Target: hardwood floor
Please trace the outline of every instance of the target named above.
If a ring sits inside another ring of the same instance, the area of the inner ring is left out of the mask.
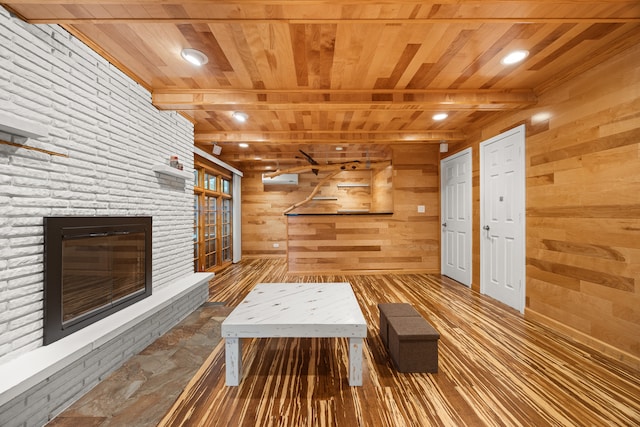
[[[211,282],[211,301],[223,301],[230,306],[237,305],[255,284],[262,282],[350,282],[367,320],[369,331],[364,347],[363,387],[349,387],[347,370],[348,354],[346,339],[245,339],[243,343],[243,379],[239,387],[225,387],[224,342],[219,344],[162,421],[161,426],[448,426],[625,426],[640,425],[640,374],[579,344],[566,340],[547,328],[524,319],[518,312],[445,278],[421,274],[347,275],[288,275],[283,259],[250,259],[228,268]],[[378,302],[410,302],[440,332],[439,353],[439,374],[401,374],[394,369],[378,335]]]

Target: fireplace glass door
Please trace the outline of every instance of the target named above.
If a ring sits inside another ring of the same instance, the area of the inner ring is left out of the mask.
[[[145,241],[143,232],[133,233],[63,239],[62,262],[62,317],[63,325],[88,313],[117,303],[124,298],[145,292]]]

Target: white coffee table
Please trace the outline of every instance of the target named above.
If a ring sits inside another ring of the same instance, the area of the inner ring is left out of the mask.
[[[349,385],[354,386],[362,386],[362,350],[363,340],[367,335],[367,324],[349,283],[263,283],[256,286],[222,323],[221,330],[222,336],[225,340],[226,386],[238,386],[242,376],[241,338],[296,337],[349,337]]]

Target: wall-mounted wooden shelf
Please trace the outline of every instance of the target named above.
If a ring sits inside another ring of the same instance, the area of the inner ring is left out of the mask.
[[[312,200],[319,201],[335,201],[339,199],[337,197],[327,196],[315,196],[317,197],[313,197]]]
[[[153,165],[152,168],[153,171],[158,173],[180,178],[185,180],[192,179],[193,176],[190,172],[174,168],[168,165],[159,164],[157,165]]]
[[[366,187],[370,187],[370,184],[366,183],[340,183],[336,185],[339,188],[347,188]]]

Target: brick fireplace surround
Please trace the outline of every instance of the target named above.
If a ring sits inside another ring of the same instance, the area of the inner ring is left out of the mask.
[[[152,105],[149,93],[60,27],[53,25],[29,25],[19,20],[0,7],[0,107],[6,115],[47,128],[47,136],[25,140],[24,145],[60,154],[56,155],[0,144],[0,426],[38,426],[44,424],[93,387],[103,378],[180,321],[207,299],[210,274],[193,272],[192,255],[193,191],[191,180],[154,173],[154,166],[165,163],[171,155],[178,155],[188,173],[193,162],[193,125],[177,113],[157,111]],[[153,216],[153,292],[152,296],[48,346],[42,346],[43,292],[43,216]],[[11,141],[11,135],[0,133],[0,140]]]

